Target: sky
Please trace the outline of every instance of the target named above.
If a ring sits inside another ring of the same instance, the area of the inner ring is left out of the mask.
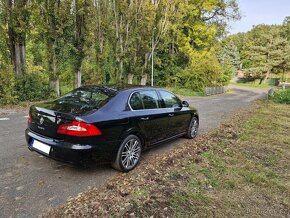
[[[264,24],[282,24],[285,17],[290,15],[290,0],[236,0],[239,2],[239,6],[241,13],[242,17],[240,21],[237,21],[231,24],[230,34],[234,34],[240,32],[246,32],[251,29],[253,25]]]

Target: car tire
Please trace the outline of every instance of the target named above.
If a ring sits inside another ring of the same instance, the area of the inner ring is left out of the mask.
[[[122,172],[127,172],[135,168],[138,164],[140,160],[141,154],[142,146],[140,138],[135,135],[128,135],[123,141],[120,147],[119,148],[116,158],[112,166],[117,170],[121,171]]]
[[[195,117],[192,117],[189,127],[185,136],[186,138],[191,139],[195,138],[196,137],[198,132],[199,124],[198,118],[194,116]]]

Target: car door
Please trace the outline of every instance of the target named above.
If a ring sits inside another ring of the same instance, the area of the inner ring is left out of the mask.
[[[164,90],[159,90],[159,95],[160,93],[162,107],[166,109],[169,119],[169,121],[167,133],[167,137],[178,135],[185,132],[187,130],[191,117],[191,115],[188,108],[187,107],[183,107],[182,104],[181,100],[176,96],[174,94]]]
[[[166,137],[166,131],[168,124],[168,116],[166,111],[161,107],[157,92],[154,90],[142,90],[133,93],[130,98],[129,103],[132,110],[134,114],[134,118],[137,123],[136,123],[141,131],[142,135],[145,136],[147,143],[151,145],[158,142]]]

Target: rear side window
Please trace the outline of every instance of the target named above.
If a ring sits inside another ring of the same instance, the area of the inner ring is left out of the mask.
[[[159,108],[158,101],[158,97],[156,92],[154,91],[141,91],[140,94],[144,107],[144,109],[155,109]]]
[[[136,93],[133,93],[131,97],[129,102],[132,109],[135,110],[140,110],[144,109],[144,107],[141,99],[140,94],[139,92],[134,92]]]
[[[174,108],[179,107],[181,106],[181,102],[179,98],[171,93],[166,91],[159,91],[163,101],[165,108]]]
[[[129,101],[129,103],[132,109],[134,110],[151,109],[155,109],[159,108],[158,97],[156,91],[139,91],[141,92],[137,92],[133,93]]]

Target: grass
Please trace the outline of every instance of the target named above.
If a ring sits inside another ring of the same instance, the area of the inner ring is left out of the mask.
[[[0,103],[0,109],[9,110],[17,110],[15,111],[19,110],[21,111],[24,110],[28,110],[28,108],[34,104],[41,102],[43,101],[37,101],[33,102],[29,101],[21,101],[23,102],[19,102],[16,104],[9,104],[1,105]]]
[[[279,90],[274,92],[273,96],[270,97],[271,101],[276,102],[274,103],[290,104],[290,88],[289,88],[285,90]]]
[[[80,195],[63,206],[48,212],[45,217],[79,216],[120,217],[290,217],[290,182],[289,177],[290,167],[289,163],[290,157],[290,137],[289,133],[290,125],[290,106],[283,104],[275,104],[270,102],[242,111],[234,119],[223,125],[216,132],[199,137],[195,140],[185,140],[179,145],[168,153],[144,160],[141,165],[131,172],[126,174],[120,174],[101,189],[94,188]]]
[[[183,170],[177,169],[173,170],[170,174],[176,174],[177,172],[181,174],[189,173],[187,180],[170,195],[168,202],[174,216],[179,217],[210,217],[214,216],[219,217],[238,217],[242,216],[261,217],[284,217],[289,216],[290,210],[290,185],[289,181],[290,139],[290,135],[284,134],[290,130],[290,106],[269,104],[259,110],[259,111],[240,127],[239,134],[236,140],[230,140],[225,138],[206,152],[202,153],[202,162],[197,164],[185,161],[184,165],[187,166]]]
[[[268,88],[272,87],[271,85],[262,83],[263,84],[251,83],[230,83],[234,85],[249,87],[258,88]]]
[[[178,95],[183,96],[204,96],[204,93],[199,91],[198,93],[198,91],[194,91],[190,89],[185,88],[181,88],[167,87],[167,89],[173,92]]]
[[[290,128],[290,106],[270,104],[261,109],[249,120],[242,126],[239,136],[235,143],[231,143],[223,141],[208,151],[202,154],[203,159],[203,163],[198,165],[188,165],[186,170],[192,172],[187,185],[181,190],[176,190],[174,195],[172,195],[171,206],[173,210],[180,211],[180,206],[185,201],[190,203],[190,205],[194,205],[194,215],[198,217],[218,216],[219,217],[226,216],[235,217],[239,216],[270,217],[285,217],[290,215],[290,184],[289,175],[290,167],[289,163],[290,157],[290,137],[288,133]],[[181,201],[177,196],[181,193],[192,193],[204,196],[206,198],[193,198],[189,196]],[[184,207],[181,216],[186,215],[193,209]]]
[[[46,102],[52,100],[54,100],[49,98],[41,101],[23,101],[19,102],[16,104],[9,104],[1,105],[0,103],[0,109],[7,110],[21,111],[25,111],[29,110],[29,108],[33,105],[40,103]]]

